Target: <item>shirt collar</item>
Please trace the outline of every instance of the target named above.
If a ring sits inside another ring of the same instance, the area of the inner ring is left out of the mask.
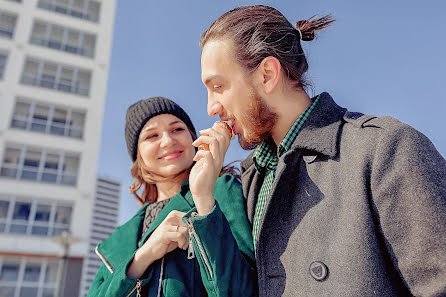
[[[275,144],[273,140],[269,138],[262,142],[255,150],[253,156],[253,161],[258,172],[260,172],[262,168],[266,168],[269,170],[275,170],[278,162],[278,158],[282,156],[286,152],[291,149],[292,144],[293,144],[301,129],[306,120],[316,105],[320,97],[321,96],[317,96],[312,103],[304,112],[300,114],[287,133],[280,143],[278,149],[277,149]]]

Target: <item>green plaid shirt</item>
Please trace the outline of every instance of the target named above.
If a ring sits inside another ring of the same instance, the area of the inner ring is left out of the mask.
[[[265,176],[261,187],[259,193],[255,209],[252,234],[255,248],[257,239],[260,222],[267,199],[270,193],[275,176],[275,173],[279,158],[290,149],[297,136],[301,130],[304,123],[316,105],[319,99],[319,95],[308,108],[298,117],[282,141],[280,142],[278,150],[271,138],[261,143],[256,149],[253,156],[253,161],[257,170],[260,173],[264,167],[266,170]]]

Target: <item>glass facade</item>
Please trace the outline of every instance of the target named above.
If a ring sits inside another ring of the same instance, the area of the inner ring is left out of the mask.
[[[90,86],[91,72],[87,70],[66,66],[47,61],[39,60],[31,58],[28,58],[25,63],[21,81],[24,84],[36,86],[76,94],[83,96],[89,96]]]
[[[56,278],[58,266],[57,260],[26,257],[0,257],[0,296],[5,297],[16,297],[14,296],[27,297],[39,296],[46,297],[54,297],[56,286]]]
[[[89,57],[93,57],[95,48],[96,39],[95,35],[80,31],[40,21],[35,21],[34,23],[30,41],[31,43],[75,54]]]
[[[0,177],[49,183],[75,186],[77,182],[77,177],[79,166],[79,155],[75,154],[71,154],[61,151],[48,150],[43,148],[29,147],[22,145],[7,145],[5,151],[0,173]]]
[[[44,9],[67,15],[83,19],[94,22],[98,22],[100,13],[100,2],[92,0],[39,0],[38,7]]]
[[[21,98],[16,100],[13,116],[12,115],[11,127],[30,131],[63,136],[82,139],[83,135],[85,116],[85,112],[67,107],[63,107],[52,104],[47,104],[24,99]]]
[[[38,236],[44,236],[49,237],[59,235],[62,231],[70,229],[72,214],[72,204],[47,200],[35,200],[23,198],[19,198],[0,195],[0,233],[19,234]]]
[[[15,14],[10,13],[0,10],[0,37],[11,39],[13,37],[14,33],[15,25],[16,25],[17,17]]]

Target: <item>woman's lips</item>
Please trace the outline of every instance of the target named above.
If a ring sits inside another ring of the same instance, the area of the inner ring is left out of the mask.
[[[172,151],[174,152],[170,152],[165,154],[160,157],[160,159],[167,160],[172,160],[177,158],[181,156],[182,152],[183,151]]]

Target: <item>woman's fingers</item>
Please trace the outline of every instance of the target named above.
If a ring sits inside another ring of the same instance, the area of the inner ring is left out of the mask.
[[[175,210],[172,210],[167,216],[163,222],[167,225],[164,233],[166,239],[172,242],[176,242],[179,248],[184,249],[188,247],[189,238],[189,234],[186,225],[182,220],[182,219],[186,213]]]
[[[187,228],[182,226],[171,226],[173,230],[174,231],[171,231],[165,232],[165,235],[168,240],[172,242],[176,242],[177,243],[179,248],[184,249],[188,247],[189,238],[189,234]]]
[[[217,124],[214,124],[214,127],[199,131],[201,136],[198,139],[193,142],[193,145],[198,147],[201,144],[210,144],[209,139],[215,138],[218,142],[219,143],[229,146],[230,139],[232,135],[230,136],[227,131],[226,128],[224,128]],[[211,137],[209,138],[206,137]]]
[[[176,210],[172,210],[166,217],[163,222],[164,223],[169,225],[180,226],[186,227],[186,225],[182,220],[182,219],[186,213],[185,212],[181,212]]]

